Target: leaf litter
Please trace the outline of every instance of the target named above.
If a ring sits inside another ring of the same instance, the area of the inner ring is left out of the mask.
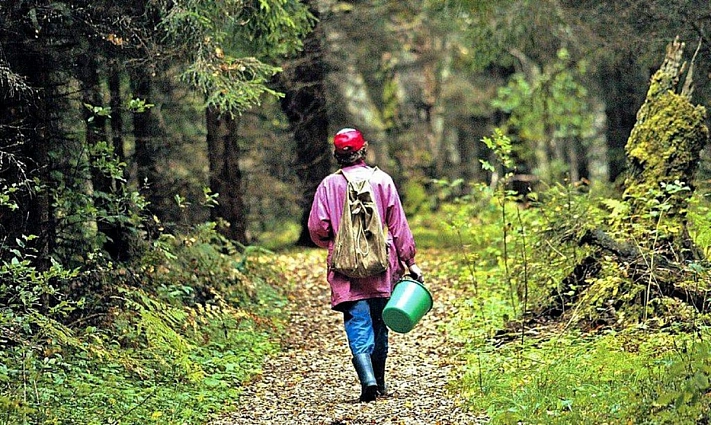
[[[314,249],[279,255],[278,261],[284,265],[285,276],[289,282],[289,318],[281,352],[266,361],[259,376],[244,386],[235,410],[215,420],[210,425],[247,425],[251,424],[302,425],[360,425],[371,424],[394,425],[448,425],[488,423],[486,416],[467,411],[461,398],[449,388],[448,382],[458,374],[460,344],[448,336],[444,323],[451,319],[454,301],[460,295],[443,279],[428,280],[427,285],[434,297],[433,309],[407,334],[390,333],[390,352],[387,363],[386,376],[388,395],[370,403],[359,403],[360,386],[351,359],[342,323],[342,314],[330,309],[330,292],[325,277],[325,250]],[[424,273],[440,265],[435,252],[420,252],[418,259]]]

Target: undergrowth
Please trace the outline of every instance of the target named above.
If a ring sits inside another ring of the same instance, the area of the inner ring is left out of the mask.
[[[513,202],[502,203],[494,194],[487,199],[491,206],[469,202],[469,226],[451,219],[445,224],[472,234],[463,238],[457,267],[446,271],[448,280],[470,295],[458,301],[456,321],[448,331],[457,336],[464,346],[462,354],[466,364],[462,377],[453,384],[453,390],[464,395],[472,409],[486,413],[493,424],[549,424],[592,423],[686,424],[707,423],[711,417],[711,359],[711,335],[702,314],[678,304],[667,305],[665,310],[655,307],[655,303],[670,302],[659,299],[649,305],[658,311],[673,311],[677,319],[661,315],[640,322],[641,313],[634,320],[617,311],[615,327],[583,328],[576,326],[583,312],[576,310],[560,316],[563,320],[533,314],[538,307],[547,303],[559,305],[561,299],[571,299],[584,288],[564,287],[560,282],[589,251],[574,244],[585,227],[602,223],[607,217],[598,199],[573,187],[556,186],[545,192],[545,201],[532,208],[521,209]],[[706,200],[702,197],[693,202],[696,222],[691,236],[704,248],[705,229],[711,228]],[[638,301],[625,285],[623,276],[598,276],[592,283],[611,285],[612,294],[634,305]],[[610,302],[582,298],[599,315],[607,315]],[[528,309],[523,309],[524,286],[528,288]]]
[[[446,270],[447,279],[468,295],[457,302],[455,320],[446,330],[461,341],[464,366],[461,377],[452,384],[452,390],[463,395],[472,410],[486,413],[492,424],[695,424],[711,422],[711,334],[707,315],[673,297],[649,296],[652,287],[632,281],[613,260],[579,242],[589,229],[606,228],[611,238],[625,238],[616,224],[625,218],[624,204],[609,189],[581,184],[540,186],[537,193],[528,193],[525,200],[518,194],[506,190],[506,175],[501,186],[493,189],[479,185],[470,188],[469,195],[448,200],[435,214],[417,219],[435,225],[425,236],[426,244],[448,246],[459,252],[457,266]],[[688,213],[690,238],[709,257],[711,220],[709,196],[700,190],[691,198]],[[699,287],[709,284],[709,269],[704,264],[688,264]],[[663,226],[665,204],[656,202],[647,217]],[[594,257],[600,269],[589,268],[572,280],[577,266]],[[498,134],[492,144],[493,148],[507,147]],[[497,155],[506,157],[506,149],[499,149]]]
[[[203,424],[212,414],[229,410],[238,399],[241,385],[259,371],[264,357],[278,348],[273,341],[282,327],[282,308],[285,298],[275,284],[280,272],[263,251],[251,248],[241,251],[216,233],[213,225],[204,225],[189,234],[162,237],[134,268],[107,269],[105,278],[114,285],[105,288],[102,305],[110,307],[93,316],[82,315],[82,302],[58,304],[54,312],[44,311],[40,299],[50,294],[60,298],[58,288],[83,277],[76,272],[61,270],[60,266],[41,275],[27,264],[17,261],[2,265],[0,272],[15,286],[2,285],[1,295],[15,304],[2,309],[0,364],[0,424],[57,424],[70,423],[93,424]],[[69,326],[61,325],[61,309],[75,320]]]
[[[492,423],[515,424],[626,423],[651,424],[694,424],[709,417],[709,401],[707,393],[711,376],[711,361],[708,357],[710,346],[708,341],[690,336],[662,332],[649,333],[636,329],[619,333],[611,331],[598,335],[584,335],[574,332],[564,332],[531,337],[522,344],[518,342],[496,347],[486,343],[478,347],[476,357],[472,354],[469,368],[460,383],[474,410],[487,412]]]
[[[677,304],[660,309],[654,305],[671,300],[656,299],[647,308],[674,312],[676,319],[662,315],[640,321],[642,313],[628,319],[623,312],[606,312],[612,304],[606,299],[583,298],[583,302],[598,315],[615,314],[615,326],[581,330],[576,324],[586,310],[572,311],[559,320],[533,315],[538,305],[550,304],[565,305],[558,300],[574,298],[584,288],[564,287],[560,282],[589,251],[575,244],[586,226],[597,226],[609,217],[597,198],[573,188],[558,186],[545,191],[545,200],[533,208],[521,209],[513,203],[501,203],[494,194],[488,201],[499,209],[498,215],[479,205],[469,221],[476,223],[475,235],[469,237],[459,258],[459,268],[450,271],[456,282],[471,295],[460,301],[456,323],[449,331],[457,334],[464,346],[465,372],[453,387],[467,398],[472,409],[486,412],[492,423],[511,424],[628,423],[653,424],[685,424],[708,423],[711,414],[709,394],[711,390],[710,333],[701,314]],[[611,285],[608,295],[635,305],[640,300],[620,275],[600,275],[589,283]],[[694,200],[692,236],[705,250],[706,229],[711,228],[706,201],[702,196]],[[522,309],[525,284],[529,290],[529,310]],[[453,220],[450,225],[472,232]],[[503,220],[502,210],[507,208],[509,220]],[[503,245],[509,245],[505,257]]]

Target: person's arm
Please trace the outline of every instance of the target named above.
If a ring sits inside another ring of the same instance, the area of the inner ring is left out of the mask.
[[[308,220],[308,228],[310,236],[313,242],[320,247],[324,248],[328,248],[330,241],[333,237],[333,231],[329,214],[329,210],[324,186],[322,182],[318,187],[314,197]]]
[[[414,239],[406,217],[404,211],[399,195],[395,186],[391,179],[387,179],[389,180],[385,186],[386,215],[386,225],[390,234],[392,234],[394,244],[398,258],[408,269],[413,278],[419,281],[423,281],[423,277],[422,272],[415,262],[416,249]]]

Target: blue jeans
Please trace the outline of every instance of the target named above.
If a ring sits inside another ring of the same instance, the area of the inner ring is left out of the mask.
[[[388,329],[384,323],[382,317],[382,312],[388,300],[385,298],[373,298],[348,303],[343,310],[344,318],[344,325],[350,349],[353,354],[367,353],[371,355],[371,358],[384,361],[388,353]]]

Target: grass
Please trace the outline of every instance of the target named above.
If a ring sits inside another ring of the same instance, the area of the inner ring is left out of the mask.
[[[698,392],[693,387],[694,379],[709,380],[707,352],[692,354],[696,348],[708,349],[708,345],[691,339],[688,335],[676,335],[635,330],[624,334],[611,332],[602,335],[588,336],[567,332],[515,342],[496,348],[483,344],[474,352],[469,352],[467,372],[459,382],[459,387],[470,401],[470,407],[478,411],[486,411],[494,424],[610,424],[635,423],[658,424],[692,424],[709,415],[709,397],[703,393],[698,399],[692,401],[691,395]],[[685,347],[679,352],[675,347]]]
[[[661,327],[646,326],[644,322],[613,329],[585,332],[568,323],[542,320],[528,324],[526,333],[515,330],[506,331],[508,321],[520,317],[524,282],[533,291],[545,290],[548,284],[537,278],[556,283],[566,270],[552,270],[566,262],[549,262],[545,256],[537,255],[535,249],[546,244],[536,244],[536,235],[530,234],[535,224],[547,229],[564,220],[559,212],[553,215],[557,223],[544,220],[547,211],[565,211],[546,204],[539,209],[523,211],[520,223],[510,218],[507,259],[501,248],[504,226],[495,214],[477,214],[478,225],[467,232],[473,232],[456,266],[446,272],[456,279],[464,296],[458,301],[457,318],[447,331],[457,336],[463,343],[462,357],[465,362],[460,378],[452,383],[452,389],[463,395],[472,410],[486,413],[492,424],[686,424],[709,423],[711,418],[711,330],[691,318],[689,323],[668,323]],[[711,224],[706,203],[694,204],[692,233],[698,243],[703,241]],[[429,243],[438,244],[436,237],[448,239],[451,234],[433,232]],[[528,283],[521,278],[522,263],[528,261]],[[530,298],[543,299],[542,293],[532,294]],[[506,261],[509,265],[508,273],[502,266]],[[700,247],[708,251],[708,244],[701,243]],[[520,254],[525,247],[530,250],[526,255]]]

